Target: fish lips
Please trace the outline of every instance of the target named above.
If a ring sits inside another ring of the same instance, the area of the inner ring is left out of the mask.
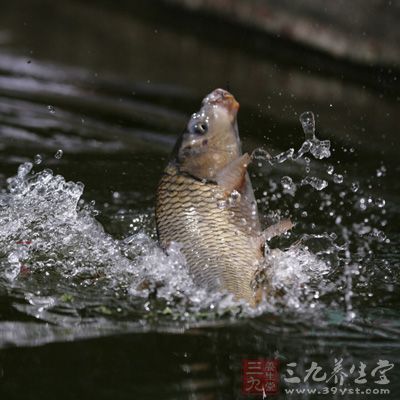
[[[230,114],[236,115],[238,111],[240,106],[232,94],[225,90],[220,88],[218,88],[205,97],[202,103],[203,106],[210,105],[215,105],[222,106],[228,110]]]

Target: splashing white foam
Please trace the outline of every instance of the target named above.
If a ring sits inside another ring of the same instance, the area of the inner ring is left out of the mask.
[[[11,285],[19,280],[23,274],[53,274],[84,288],[100,280],[108,291],[123,290],[126,296],[145,300],[156,298],[167,302],[168,306],[180,311],[211,311],[218,314],[239,308],[246,314],[256,314],[276,304],[270,298],[255,311],[242,302],[235,301],[229,293],[210,293],[204,288],[199,288],[194,284],[177,243],[172,243],[166,254],[149,236],[139,232],[120,241],[111,237],[94,217],[96,213],[92,206],[82,203],[83,183],[66,182],[64,178],[47,169],[34,174],[31,162],[20,165],[17,176],[8,179],[8,191],[3,192],[0,197],[0,273]],[[299,308],[301,293],[308,280],[312,278],[312,270],[324,271],[325,265],[305,250],[291,249],[285,252],[276,250],[267,258],[269,279],[275,288],[286,287],[286,306]],[[29,303],[35,294],[29,293]],[[295,284],[289,277],[296,277]]]
[[[321,277],[329,272],[329,266],[307,250],[296,245],[294,245],[286,251],[275,249],[266,255],[266,263],[268,266],[266,273],[268,284],[272,292],[277,294],[268,299],[270,304],[284,304],[287,308],[300,309],[315,308],[315,301],[307,301],[309,293],[313,293],[317,290],[311,285],[316,282],[319,293],[322,289],[320,283]]]

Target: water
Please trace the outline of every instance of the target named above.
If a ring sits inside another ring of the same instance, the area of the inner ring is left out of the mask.
[[[64,35],[53,20],[53,14],[82,25],[81,50],[59,51],[42,38],[39,22],[44,11],[28,3],[29,14],[34,16],[21,32],[11,8],[0,17],[11,41],[1,44],[0,69],[0,388],[9,399],[26,391],[39,396],[45,384],[47,393],[60,397],[60,382],[68,382],[71,397],[87,395],[139,398],[240,398],[242,358],[279,358],[282,376],[288,363],[296,363],[295,373],[303,378],[313,361],[330,372],[338,358],[343,358],[347,370],[363,361],[369,374],[379,360],[386,359],[396,365],[387,373],[393,398],[398,398],[400,320],[399,315],[399,222],[398,142],[395,120],[396,99],[340,79],[302,72],[297,63],[277,67],[261,55],[250,57],[234,45],[221,48],[211,41],[168,27],[164,29],[143,15],[134,18],[121,13],[68,2],[62,11],[49,2],[46,8],[54,42],[61,42]],[[177,136],[206,93],[218,86],[225,86],[227,81],[240,102],[239,127],[246,151],[257,149],[250,172],[264,225],[289,216],[296,225],[290,233],[271,239],[266,256],[272,267],[265,273],[271,295],[254,310],[225,293],[208,293],[194,284],[175,243],[165,255],[157,245],[153,212],[155,187]],[[119,62],[109,53],[116,45],[130,56]],[[94,27],[87,27],[87,14],[97,11]],[[253,70],[259,79],[244,79],[244,70]],[[95,38],[100,31],[105,35],[100,47]],[[116,36],[103,27],[113,24]],[[141,46],[144,37],[153,52]],[[332,398],[353,398],[332,393]],[[231,60],[228,72],[224,60]],[[368,384],[375,387],[370,374]]]

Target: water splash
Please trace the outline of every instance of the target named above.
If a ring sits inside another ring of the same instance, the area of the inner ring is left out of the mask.
[[[304,132],[306,141],[303,144],[297,155],[297,159],[298,158],[302,157],[305,153],[309,152],[317,159],[329,158],[331,154],[330,149],[331,144],[329,140],[325,140],[321,141],[315,136],[315,120],[314,115],[310,110],[301,114],[299,118]]]
[[[291,148],[290,149],[275,156],[270,159],[269,161],[271,165],[280,164],[288,160],[293,159],[294,150],[295,149]]]
[[[252,158],[258,160],[267,161],[272,166],[291,160],[299,160],[302,158],[306,159],[305,155],[309,153],[316,159],[330,158],[331,154],[330,150],[331,144],[329,140],[319,140],[315,135],[315,120],[314,115],[310,110],[301,114],[300,121],[304,131],[305,139],[298,151],[296,153],[293,147],[272,157],[269,152],[262,148],[255,149],[252,154]]]
[[[0,195],[0,272],[0,279],[7,279],[9,287],[20,287],[35,282],[35,290],[30,290],[28,285],[24,290],[27,306],[19,306],[21,310],[42,319],[62,321],[56,311],[61,305],[72,310],[76,307],[93,310],[93,300],[96,305],[94,312],[115,318],[112,304],[117,300],[121,309],[129,308],[132,301],[143,301],[144,312],[161,312],[168,308],[175,318],[192,319],[205,312],[211,317],[228,313],[234,315],[239,311],[244,315],[255,315],[268,308],[271,312],[278,303],[269,300],[253,310],[243,302],[234,300],[228,293],[210,293],[206,289],[197,287],[192,280],[178,245],[173,242],[165,254],[154,240],[142,232],[131,235],[122,240],[117,240],[109,235],[95,218],[98,212],[92,202],[82,201],[84,186],[81,182],[68,182],[60,175],[55,175],[50,169],[34,172],[32,163],[24,163],[18,169],[17,175],[8,179],[8,190]],[[302,249],[302,261],[308,258],[308,262],[293,264],[292,253],[275,254],[275,262],[297,271],[296,275],[301,274],[306,265],[313,265],[317,262],[309,252]],[[103,292],[102,301],[87,299],[85,294],[88,288]],[[298,304],[299,290],[288,291],[287,300],[290,292],[293,298],[286,305]],[[59,282],[56,286],[52,285],[50,290],[46,282]],[[239,201],[234,193],[231,201]],[[278,282],[278,275],[274,282]]]
[[[310,160],[309,154],[318,160],[330,157],[330,141],[316,139],[315,120],[313,113],[307,111],[299,118],[306,138],[297,152],[288,151],[280,153],[285,161],[297,164],[303,160],[305,167],[305,174],[296,183],[293,176],[284,175],[280,177],[281,185],[277,185],[274,179],[268,179],[269,189],[265,190],[260,201],[261,211],[267,220],[273,223],[280,219],[290,217],[302,232],[315,232],[311,234],[296,234],[296,228],[292,233],[292,241],[280,240],[278,247],[282,248],[282,243],[286,243],[289,251],[293,251],[289,244],[297,241],[314,254],[330,268],[326,278],[317,285],[319,293],[323,293],[322,288],[326,282],[332,293],[336,292],[336,298],[333,302],[334,306],[340,304],[346,311],[346,317],[349,322],[356,317],[358,312],[357,305],[368,299],[376,278],[365,268],[373,262],[375,246],[391,243],[383,231],[388,221],[384,218],[386,202],[384,198],[367,193],[372,189],[371,182],[365,190],[359,181],[351,181],[345,170],[343,174],[331,164],[318,168],[316,163]],[[377,179],[386,173],[386,169],[382,166],[376,171]],[[324,228],[331,231],[321,233],[320,218],[324,215]],[[288,301],[296,305],[296,295],[290,299],[285,298],[284,302]],[[280,262],[291,253],[280,254]],[[272,166],[274,157],[269,156],[268,163]],[[290,269],[295,260],[291,260],[286,267]],[[310,305],[312,300],[308,298],[303,305]],[[340,301],[337,298],[337,293],[341,293]],[[279,170],[272,171],[279,176]],[[271,282],[276,278],[270,276]],[[292,187],[300,190],[293,191]],[[332,182],[328,188],[328,181]],[[352,295],[357,291],[357,296]],[[379,270],[378,275],[383,274]],[[306,188],[311,186],[312,190]]]
[[[324,189],[328,186],[328,182],[326,180],[320,179],[316,177],[312,177],[308,176],[303,179],[302,178],[301,185],[309,185],[315,189],[319,191],[323,190]]]
[[[306,140],[311,140],[311,141],[315,139],[315,119],[314,114],[310,111],[306,111],[301,114],[299,118],[304,132],[306,137]]]
[[[353,299],[349,294],[357,283],[353,266],[333,280],[325,279],[336,268],[350,265],[352,247],[356,246],[357,255],[370,254],[370,242],[375,241],[382,243],[387,241],[384,232],[365,217],[349,228],[345,227],[347,217],[336,204],[350,204],[358,212],[362,214],[373,208],[384,212],[385,200],[380,198],[372,199],[359,190],[359,183],[353,182],[351,189],[352,197],[344,191],[338,194],[339,201],[323,190],[329,185],[325,179],[308,175],[313,167],[309,154],[319,160],[330,156],[330,142],[316,139],[314,114],[308,112],[300,118],[306,139],[297,152],[292,148],[273,156],[261,148],[253,152],[252,157],[257,160],[267,160],[271,166],[278,166],[284,162],[304,160],[307,175],[298,184],[288,175],[281,177],[281,186],[273,182],[259,204],[269,208],[268,218],[275,222],[283,217],[281,209],[298,213],[306,230],[317,230],[318,213],[323,213],[332,219],[335,232],[284,237],[279,241],[286,244],[286,251],[274,249],[266,255],[266,272],[270,286],[277,296],[268,296],[257,309],[252,309],[242,302],[235,301],[229,293],[209,293],[206,289],[197,287],[192,280],[178,243],[172,243],[166,254],[151,237],[135,226],[124,240],[117,240],[104,231],[103,227],[95,218],[98,214],[95,203],[82,200],[84,185],[79,182],[66,182],[64,178],[47,169],[34,173],[32,163],[24,163],[18,169],[17,175],[7,180],[9,190],[0,194],[0,280],[5,279],[10,287],[22,287],[27,305],[21,306],[23,311],[42,319],[59,323],[58,307],[66,307],[76,314],[78,308],[109,318],[115,318],[118,313],[129,315],[133,303],[141,318],[147,318],[149,314],[179,319],[214,318],[225,314],[250,316],[265,312],[278,312],[294,308],[298,312],[325,308],[324,297],[330,293],[343,292],[343,302],[349,316],[354,314]],[[320,197],[316,206],[306,208],[307,192],[300,200],[295,194],[304,186],[311,186]],[[344,177],[334,171],[334,167],[330,165],[325,170],[337,184],[345,182]],[[240,193],[235,192],[220,206],[224,208],[240,201]],[[58,282],[59,292],[45,294],[47,281]],[[88,288],[94,289],[96,301],[86,296]],[[113,201],[121,202],[119,191],[113,193]],[[64,153],[60,149],[54,157],[60,159]],[[27,286],[27,282],[36,282],[34,290]],[[147,226],[148,231],[154,230],[154,226]],[[284,204],[289,197],[292,204]],[[138,220],[152,220],[144,216]],[[97,300],[99,291],[103,300]],[[37,155],[34,164],[39,165]]]
[[[326,275],[329,271],[329,266],[305,249],[299,246],[293,246],[286,251],[275,249],[267,255],[266,260],[269,266],[267,273],[267,278],[270,290],[279,294],[269,299],[275,304],[283,304],[287,307],[303,311],[307,309],[315,309],[318,304],[318,297],[330,291],[328,285],[325,286],[321,280],[321,276]],[[315,297],[315,293],[319,294]]]

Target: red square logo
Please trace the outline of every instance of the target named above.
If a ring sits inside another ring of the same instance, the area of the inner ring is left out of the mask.
[[[279,386],[279,361],[276,359],[242,359],[242,394],[249,395],[273,395],[278,394]]]

